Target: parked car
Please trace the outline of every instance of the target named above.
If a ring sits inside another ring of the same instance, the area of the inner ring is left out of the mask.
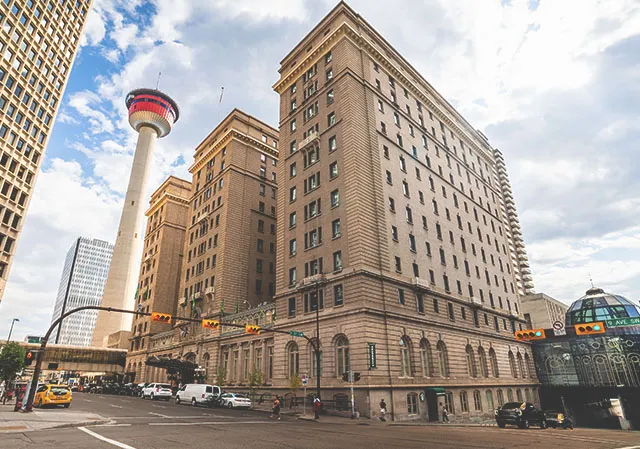
[[[223,393],[221,397],[222,406],[229,408],[251,408],[252,404],[250,399],[243,395],[238,393]]]
[[[532,425],[539,426],[542,430],[547,427],[546,417],[543,411],[536,409],[533,403],[525,402],[509,402],[496,410],[495,413],[497,423],[500,428],[504,428],[507,424],[516,425],[521,428],[528,428]]]
[[[573,429],[573,424],[572,420],[564,415],[564,414],[554,410],[544,411],[546,422],[548,427],[556,428],[560,427],[564,429]]]
[[[34,400],[35,407],[41,408],[48,405],[62,405],[66,408],[70,407],[72,400],[72,393],[70,387],[66,385],[40,385],[37,390]]]
[[[171,385],[162,383],[151,383],[143,389],[142,399],[148,398],[152,400],[158,399],[162,399],[168,401],[171,399],[172,395]]]
[[[138,383],[135,387],[136,396],[142,397],[143,391],[149,384],[150,383]]]
[[[221,392],[220,387],[206,384],[185,384],[176,394],[175,403],[179,404],[183,402],[191,403],[192,406],[202,405],[213,406],[216,398],[220,396]]]

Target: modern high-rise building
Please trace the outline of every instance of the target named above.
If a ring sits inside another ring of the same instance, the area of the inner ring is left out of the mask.
[[[141,261],[135,302],[136,308],[146,312],[176,313],[181,271],[184,257],[184,248],[186,229],[189,222],[189,205],[191,197],[191,183],[170,175],[151,196],[149,209],[145,213],[147,220],[142,261]],[[167,330],[164,324],[152,322],[148,316],[137,316],[133,318],[128,356],[129,366],[129,373],[136,373],[139,379],[146,359],[150,336]]]
[[[67,253],[53,313],[52,322],[68,311],[81,306],[96,306],[100,305],[113,251],[113,245],[105,241],[81,237],[76,240]],[[49,340],[53,343],[80,346],[90,346],[98,312],[94,310],[85,310],[65,318]]]
[[[514,331],[526,325],[520,309],[518,268],[512,259],[514,221],[503,210],[503,186],[497,182],[500,163],[486,137],[474,129],[434,87],[403,58],[376,30],[342,1],[281,61],[280,78],[274,88],[280,96],[280,152],[276,294],[278,326],[315,336],[315,309],[319,307],[322,380],[328,395],[343,398],[342,374],[351,370],[361,374],[356,392],[356,402],[361,413],[373,415],[381,398],[385,398],[395,418],[423,417],[436,420],[440,401],[459,418],[491,414],[494,407],[508,400],[537,400],[537,384],[529,345],[514,341]],[[287,386],[286,380],[302,372],[315,378],[315,362],[309,345],[276,333],[274,385]]]
[[[2,299],[13,258],[46,147],[74,60],[91,0],[66,1],[4,0],[0,4],[0,110],[4,112],[0,116],[0,300]]]

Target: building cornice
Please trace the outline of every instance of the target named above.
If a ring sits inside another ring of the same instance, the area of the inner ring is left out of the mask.
[[[166,203],[171,202],[187,206],[189,206],[189,199],[187,198],[180,197],[170,193],[166,193],[159,198],[145,213],[145,216],[149,217],[157,210]]]
[[[489,163],[494,164],[493,153],[494,149],[487,143],[485,148],[480,146],[469,135],[473,135],[479,142],[485,142],[484,137],[478,134],[464,118],[413,68],[400,57],[396,58],[400,65],[406,72],[411,74],[421,81],[421,87],[425,88],[426,92],[434,98],[441,101],[435,103],[416,86],[418,82],[408,79],[400,69],[385,55],[381,52],[368,40],[361,34],[352,28],[348,23],[344,22],[338,28],[328,35],[298,64],[283,76],[277,83],[273,85],[273,89],[280,95],[311,66],[334,44],[343,38],[348,38],[357,46],[362,48],[375,60],[391,74],[405,85],[445,124],[465,140],[465,144],[473,148]],[[468,126],[464,130],[440,111],[444,110]],[[372,29],[372,34],[378,34]],[[390,51],[397,52],[391,48]]]
[[[230,129],[214,144],[207,150],[202,153],[198,160],[189,167],[189,172],[193,173],[200,169],[225,146],[231,141],[235,140],[244,144],[247,144],[257,148],[261,151],[276,159],[279,159],[279,152],[273,148],[250,136],[235,129]]]

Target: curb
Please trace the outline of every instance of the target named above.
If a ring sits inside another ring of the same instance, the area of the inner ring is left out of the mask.
[[[392,426],[417,427],[417,426],[430,427],[454,427],[458,428],[467,427],[497,427],[497,424],[466,424],[462,423],[458,424],[453,423],[449,424],[441,424],[433,423],[435,424],[427,423],[415,423],[417,424],[397,422],[399,423],[390,423],[387,425]]]
[[[95,419],[97,420],[86,421],[71,423],[67,423],[53,426],[40,429],[32,429],[34,430],[55,429],[68,428],[81,427],[95,425],[99,425],[108,424],[116,421],[109,419]]]

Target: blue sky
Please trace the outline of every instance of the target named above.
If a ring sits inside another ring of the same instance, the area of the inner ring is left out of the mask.
[[[389,8],[388,1],[354,0],[349,4],[386,37],[447,99],[505,155],[537,289],[568,303],[589,288],[589,278],[604,288],[636,301],[640,284],[640,156],[638,152],[640,97],[640,6],[636,0],[540,0],[402,0],[403,8]],[[0,312],[0,335],[6,335],[11,317],[21,318],[14,335],[42,334],[49,324],[66,251],[79,235],[114,241],[123,194],[128,178],[136,134],[128,127],[123,99],[131,88],[155,86],[158,72],[162,72],[160,87],[180,104],[181,118],[170,135],[158,143],[149,187],[153,189],[169,174],[185,177],[196,146],[234,106],[278,126],[278,96],[270,89],[278,77],[279,60],[335,5],[335,0],[271,0],[267,9],[263,0],[94,0],[83,41],[44,160]],[[221,85],[226,88],[222,107],[217,103]]]

